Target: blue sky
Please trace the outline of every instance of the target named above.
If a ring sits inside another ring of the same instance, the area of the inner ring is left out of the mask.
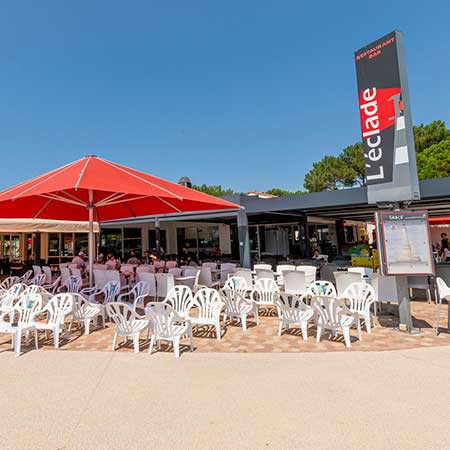
[[[414,123],[443,119],[450,126],[450,1],[321,2],[245,0],[220,2],[208,0],[122,1],[34,1],[4,2],[0,6],[0,47],[2,62],[0,73],[0,144],[2,159],[0,167],[0,189],[88,154],[95,154],[174,181],[183,175],[189,175],[194,183],[220,184],[242,191],[275,187],[301,190],[304,175],[315,161],[327,154],[335,154],[360,137],[353,51],[396,28],[405,32],[408,71]]]

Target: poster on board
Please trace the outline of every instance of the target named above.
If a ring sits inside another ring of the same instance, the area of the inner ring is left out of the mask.
[[[380,237],[379,242],[381,261],[383,262],[382,269],[385,275],[434,275],[434,265],[433,261],[428,220],[428,215],[426,211],[400,211],[388,212],[384,211],[376,213],[376,219],[377,229]]]

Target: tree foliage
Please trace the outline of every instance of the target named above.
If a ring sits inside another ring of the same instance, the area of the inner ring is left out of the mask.
[[[302,191],[290,191],[284,190],[280,188],[273,188],[271,189],[266,191],[266,193],[280,197],[292,195],[302,194],[306,192]]]
[[[236,192],[231,189],[227,188],[225,189],[220,185],[209,185],[203,184],[201,185],[193,185],[192,188],[198,191],[214,196],[225,196],[235,194]]]
[[[338,156],[326,156],[321,160],[313,164],[313,168],[305,175],[304,186],[309,192],[315,192],[327,190],[333,190],[346,187],[359,186],[365,185],[365,174],[362,142],[344,148]],[[450,156],[444,155],[450,138],[450,132],[443,121],[436,120],[426,125],[422,124],[413,127],[414,137],[416,150],[419,179],[450,176],[450,167],[446,163],[450,160]],[[443,158],[440,165],[435,159],[437,155]],[[433,152],[426,151],[433,147]],[[430,164],[427,158],[431,158]],[[426,167],[431,164],[430,168]]]
[[[445,177],[450,176],[450,140],[444,140],[436,144],[432,145],[421,152],[417,154],[417,162],[419,178],[422,179],[427,179]]]

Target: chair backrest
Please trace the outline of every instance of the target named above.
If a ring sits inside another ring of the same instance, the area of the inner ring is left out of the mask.
[[[64,267],[60,267],[61,277],[61,284],[64,285],[71,275],[70,270],[67,266],[62,266]]]
[[[40,273],[42,274],[35,275],[31,281],[31,284],[41,286],[45,284],[46,280],[46,276],[44,273]]]
[[[108,270],[104,271],[104,283],[105,283],[103,287],[109,282],[112,281],[119,283],[119,285],[121,284],[122,280],[121,281],[120,271],[118,270]]]
[[[236,267],[236,263],[222,263],[220,266],[220,282],[225,283],[228,278]]]
[[[73,295],[70,293],[60,293],[53,296],[48,302],[45,307],[45,309],[47,312],[47,323],[54,324],[63,324],[66,317],[69,314],[73,311]]]
[[[4,312],[11,309],[14,305],[19,299],[21,295],[27,287],[24,283],[18,283],[13,285],[6,291],[1,294],[0,299],[0,310]]]
[[[200,272],[198,282],[198,284],[203,285],[201,286],[211,287],[213,283],[212,275],[210,266],[205,266],[204,264],[200,270]],[[203,263],[206,264],[208,263]]]
[[[145,281],[138,281],[131,290],[131,294],[134,298],[144,296],[151,295],[151,286],[149,282]]]
[[[437,287],[439,296],[439,300],[442,301],[442,299],[450,299],[450,288],[446,283],[441,277],[437,277],[436,280]]]
[[[32,265],[32,269],[33,269],[34,276],[36,276],[40,274],[42,274],[42,270],[40,266],[36,265]]]
[[[20,278],[15,276],[9,276],[11,277],[7,277],[0,285],[0,291],[6,291],[12,287],[12,286],[21,282]]]
[[[274,280],[274,274],[272,270],[262,269],[256,269],[256,280],[263,279],[269,279]]]
[[[52,282],[52,275],[51,268],[48,266],[44,266],[43,265],[42,270],[46,277],[45,282],[47,284],[51,284]]]
[[[255,264],[253,268],[254,271],[261,270],[267,270],[272,271],[272,267],[271,264],[265,264],[261,263],[259,264]]]
[[[155,273],[155,267],[154,265],[150,265],[144,264],[146,265],[141,265],[136,268],[136,272],[137,274],[142,273]]]
[[[93,270],[95,285],[98,289],[102,289],[105,285],[107,282],[107,271],[103,269],[93,269]]]
[[[171,274],[161,273],[157,273],[155,274],[157,293],[157,297],[161,298],[165,298],[167,294],[170,290],[175,284],[174,280],[174,276]]]
[[[108,281],[100,292],[100,293],[104,295],[103,305],[111,302],[115,302],[117,296],[120,292],[121,288],[121,285],[119,281],[115,280],[110,280],[112,281]]]
[[[20,277],[20,281],[26,283],[32,278],[33,274],[33,270],[28,270]]]
[[[259,304],[274,305],[279,293],[279,289],[277,285],[273,279],[266,278],[262,278],[257,280],[251,293],[251,297],[255,302]]]
[[[177,262],[175,261],[167,261],[166,264],[166,268],[170,269],[177,268]]]
[[[156,297],[157,292],[156,287],[156,276],[154,273],[144,272],[139,272],[138,275],[137,279],[140,281],[146,282],[148,286],[149,292],[147,295],[151,296]]]
[[[106,311],[108,315],[115,324],[119,333],[126,334],[133,332],[133,323],[138,319],[137,314],[133,310],[130,305],[124,303],[118,302],[110,302],[106,304]]]
[[[34,293],[27,294],[23,293],[14,307],[18,315],[17,318],[17,324],[20,326],[24,326],[28,325],[33,322],[35,317],[42,309],[42,299],[40,294]]]
[[[253,285],[253,278],[252,271],[249,269],[244,269],[240,267],[238,268],[233,270],[233,277],[239,277],[244,278],[247,285],[250,290]]]
[[[107,270],[107,268],[106,264],[102,264],[96,263],[94,264],[93,265],[93,270]]]
[[[233,276],[229,278],[228,278],[226,282],[225,281],[224,289],[229,289],[234,290],[238,292],[244,296],[246,292],[249,288],[245,279],[245,278],[237,276]]]
[[[53,295],[44,288],[43,286],[31,284],[24,289],[23,294],[23,295],[38,294],[41,296],[41,300],[42,302],[41,306],[44,307],[52,297]]]
[[[343,293],[339,295],[339,299],[347,300],[346,304],[347,304],[350,310],[355,311],[366,311],[370,306],[376,300],[374,288],[370,284],[363,282],[358,282],[356,283],[352,283],[345,289]]]
[[[62,288],[66,291],[64,292],[73,293],[79,293],[80,290],[82,286],[83,282],[82,278],[77,276],[70,276],[62,286]]]
[[[283,275],[283,272],[286,271],[295,271],[296,269],[294,265],[292,264],[281,264],[276,266],[276,273],[279,275]]]
[[[155,270],[158,271],[160,269],[164,269],[165,267],[166,262],[164,261],[155,261],[154,264]]]
[[[307,290],[306,273],[299,271],[284,271],[283,279],[284,281],[284,291],[289,294],[301,295],[306,294]]]
[[[195,295],[191,306],[196,306],[198,310],[198,318],[210,319],[218,317],[224,305],[220,295],[218,291],[214,289],[208,288],[201,288]]]
[[[185,266],[182,270],[182,275],[185,276],[196,276],[199,271],[200,270],[196,267],[190,266]]]
[[[173,309],[171,305],[165,302],[150,302],[145,309],[145,313],[150,320],[153,332],[158,336],[162,338],[167,337],[172,337],[176,331],[175,325],[184,319]]]
[[[191,289],[187,286],[182,285],[172,286],[165,299],[164,302],[170,305],[176,312],[182,316],[185,316],[192,304],[193,300],[193,295]]]
[[[327,296],[336,297],[337,295],[335,287],[331,282],[323,280],[318,280],[310,284],[307,290],[306,295],[310,298],[314,296]]]
[[[176,267],[173,267],[168,269],[168,273],[172,274],[175,277],[181,277],[182,271],[181,269]],[[170,260],[169,262],[171,262]]]
[[[218,269],[217,268],[217,263],[213,262],[206,262],[202,263],[202,268],[204,267],[208,267],[212,270]]]
[[[295,323],[296,320],[298,320],[300,312],[306,310],[310,310],[310,307],[305,304],[300,297],[294,294],[284,292],[279,294],[276,300],[275,304],[276,304],[279,316],[287,319],[291,322]]]
[[[357,283],[361,281],[361,275],[358,273],[354,273],[343,271],[335,271],[334,276],[336,281],[336,285],[337,291],[338,296],[342,294],[349,285],[353,283]]]
[[[373,274],[373,269],[364,267],[350,267],[346,270],[350,273],[359,273],[361,276],[362,277],[368,278],[369,277]]]
[[[120,272],[123,273],[134,273],[134,267],[136,267],[132,264],[122,264],[120,268]]]
[[[75,276],[82,277],[82,273],[80,268],[77,266],[75,267],[70,267],[70,271],[71,275]]]
[[[343,314],[350,312],[343,301],[335,297],[321,296],[316,296],[312,298],[312,306],[318,314],[319,319],[324,327],[334,328],[338,328],[341,323],[341,318]]]
[[[308,285],[315,281],[316,279],[317,266],[303,265],[298,265],[300,266],[296,266],[296,271],[300,271],[305,273],[306,281],[307,285]]]

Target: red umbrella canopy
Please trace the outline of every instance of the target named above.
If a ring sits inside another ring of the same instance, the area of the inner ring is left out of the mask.
[[[103,221],[150,215],[159,215],[171,213],[236,209],[238,205],[197,191],[94,156],[88,156],[69,164],[0,192],[0,218],[32,218],[83,221],[88,220],[89,192],[91,192],[95,221]]]

